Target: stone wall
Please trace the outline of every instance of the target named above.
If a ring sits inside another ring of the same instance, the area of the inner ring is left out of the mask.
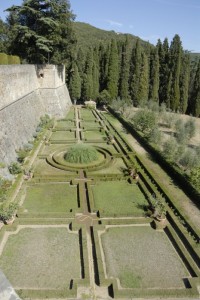
[[[8,65],[4,66],[0,66],[0,161],[8,164],[16,159],[16,153],[15,151],[31,140],[42,115],[48,114],[54,117],[59,118],[65,116],[71,105],[71,101],[69,95],[68,90],[65,84],[65,71],[63,66],[47,65]]]

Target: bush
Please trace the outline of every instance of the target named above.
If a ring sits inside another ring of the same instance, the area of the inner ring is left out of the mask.
[[[11,203],[7,206],[3,205],[1,205],[0,210],[0,220],[4,222],[5,222],[9,220],[13,217],[16,210],[18,206],[16,203]]]
[[[20,58],[17,56],[8,55],[8,64],[20,64]]]
[[[193,119],[189,119],[185,124],[185,129],[188,139],[190,139],[195,135],[196,129],[196,125],[194,120]]]
[[[89,145],[79,144],[75,144],[77,145],[72,146],[67,152],[64,157],[65,160],[70,163],[85,164],[92,162],[98,159],[98,151],[93,147]]]
[[[144,135],[144,136],[148,136],[156,126],[157,119],[156,114],[152,111],[146,109],[142,109],[142,110],[137,111],[132,120],[136,129],[137,130],[141,131]]]
[[[7,54],[4,53],[0,53],[0,65],[7,65],[8,63],[8,58]]]
[[[9,171],[12,175],[16,175],[22,172],[22,169],[20,165],[18,164],[20,163],[14,162],[12,163],[10,163],[12,164],[8,167]]]
[[[168,139],[163,145],[163,154],[165,158],[171,162],[174,162],[176,156],[177,148],[177,143],[174,137],[172,137]]]

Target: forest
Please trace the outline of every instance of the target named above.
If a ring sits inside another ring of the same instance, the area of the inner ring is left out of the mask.
[[[3,64],[2,56],[6,54],[20,57],[21,63],[37,63],[66,64],[66,79],[72,101],[78,100],[81,102],[92,98],[99,104],[108,104],[117,99],[137,107],[142,107],[149,101],[155,101],[158,105],[165,104],[169,111],[178,112],[200,117],[200,64],[199,55],[195,57],[183,48],[180,36],[176,34],[170,42],[166,37],[163,42],[159,39],[156,46],[129,34],[119,34],[113,31],[104,31],[93,27],[87,24],[75,22],[75,16],[72,11],[68,0],[37,1],[33,0],[24,0],[21,6],[13,6],[7,9],[9,14],[5,22],[0,19],[0,60]]]

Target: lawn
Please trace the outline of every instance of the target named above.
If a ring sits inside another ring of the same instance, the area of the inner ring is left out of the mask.
[[[50,183],[48,184],[36,184],[32,186],[27,187],[27,191],[25,200],[23,206],[24,210],[29,213],[57,213],[61,212],[63,213],[68,212],[71,210],[74,212],[77,208],[77,186],[71,186],[67,183]]]
[[[83,120],[95,120],[96,119],[91,110],[82,108],[80,111],[81,117]]]
[[[62,140],[66,141],[70,139],[75,139],[75,133],[74,131],[70,132],[72,131],[56,131],[58,132],[53,132],[50,139],[51,140],[53,141]]]
[[[67,114],[65,118],[67,120],[73,120],[75,117],[74,110],[72,107],[69,112]]]
[[[94,131],[84,131],[84,138],[88,140],[101,140],[106,138],[106,136],[104,132],[96,131],[96,130]]]
[[[58,169],[54,167],[53,167],[47,163],[45,159],[38,159],[34,166],[34,174],[37,175],[43,175],[49,176],[60,175],[71,174],[73,177],[73,173]]]
[[[143,205],[148,204],[144,196],[136,184],[130,184],[124,181],[119,182],[115,182],[111,181],[112,182],[100,182],[93,186],[92,187],[94,202],[95,210],[99,210],[101,216],[143,216],[144,214]]]
[[[127,288],[178,288],[184,288],[183,280],[182,279],[189,276],[189,275],[183,263],[179,257],[165,233],[162,231],[157,231],[148,226],[132,226],[130,227],[119,227],[109,228],[107,232],[101,236],[101,238],[106,265],[106,269],[108,277],[112,277],[119,278],[122,287]]]
[[[75,127],[75,123],[70,121],[58,121],[56,125],[56,128],[69,128],[70,129]]]
[[[73,234],[68,232],[67,228],[48,228],[42,227],[38,228],[29,228],[21,229],[17,235],[10,235],[0,259],[0,267],[15,289],[61,289],[69,287],[70,280],[76,278],[80,278],[80,262],[79,239],[77,234]]]

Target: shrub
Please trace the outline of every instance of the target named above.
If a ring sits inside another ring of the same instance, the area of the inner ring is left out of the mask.
[[[0,210],[0,220],[4,222],[5,222],[9,220],[13,217],[16,210],[18,206],[16,203],[11,203],[7,206],[3,205],[1,205]]]
[[[64,158],[67,162],[73,163],[77,163],[86,164],[92,162],[98,159],[98,151],[93,147],[89,145],[80,144],[76,144],[69,149],[65,155]]]
[[[185,129],[188,139],[190,139],[195,135],[196,129],[196,125],[194,120],[193,119],[189,119],[185,124]]]
[[[179,161],[179,162],[185,169],[189,169],[193,168],[198,165],[198,158],[196,154],[193,150],[189,149],[183,154],[183,155]]]
[[[8,58],[7,54],[4,53],[0,53],[0,65],[7,65],[8,63]]]
[[[137,111],[132,120],[136,129],[137,130],[141,131],[145,136],[148,136],[151,132],[156,126],[156,120],[157,122],[156,114],[152,111],[146,109],[142,109],[142,110]]]
[[[194,185],[196,189],[200,192],[200,167],[196,167],[194,168],[193,168],[190,174],[189,178],[190,182]]]
[[[20,58],[18,56],[8,55],[8,64],[20,64]]]
[[[163,153],[164,157],[168,159],[170,162],[174,162],[175,156],[176,156],[177,148],[177,143],[174,137],[172,137],[168,139],[163,145]]]
[[[19,163],[16,162],[12,162],[10,166],[8,168],[10,173],[14,175],[18,174],[22,172],[21,165],[20,167]]]

